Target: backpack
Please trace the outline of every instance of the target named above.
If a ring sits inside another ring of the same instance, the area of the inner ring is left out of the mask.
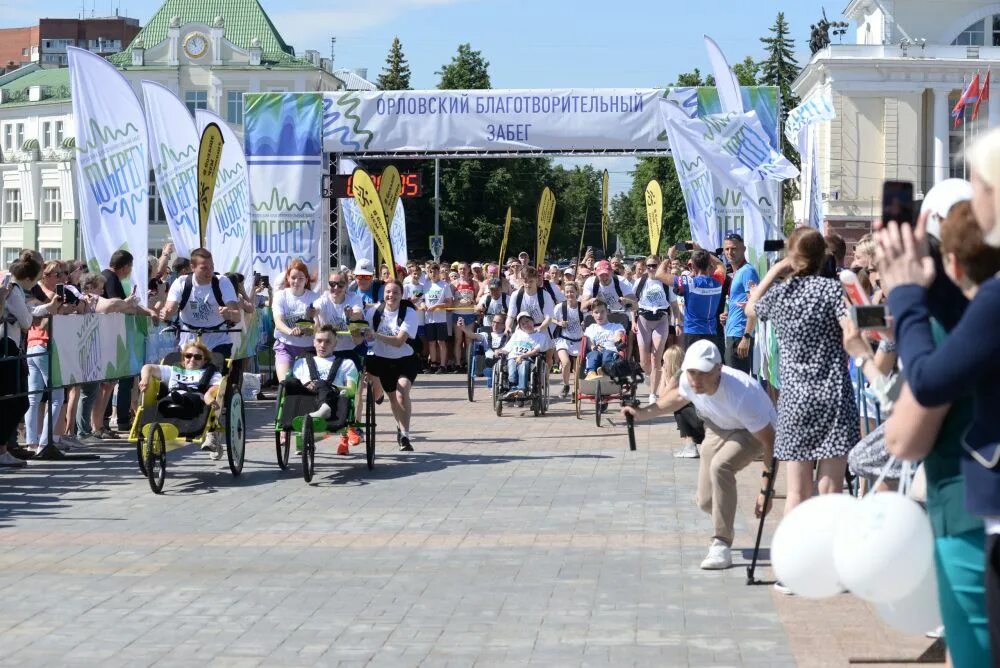
[[[397,315],[397,324],[402,326],[408,309],[412,307],[412,303],[408,300],[401,300]],[[375,311],[372,317],[372,324],[375,331],[377,332],[380,325],[385,308],[385,305],[383,301]],[[419,339],[413,338],[408,338],[406,342],[413,350],[415,355],[419,356],[422,352],[422,345]]]
[[[520,313],[524,295],[524,288],[520,288],[516,293],[514,307],[513,311],[516,319],[516,313]],[[545,290],[538,290],[536,293],[540,311],[543,313],[543,320],[544,318],[544,298]]]
[[[325,381],[329,386],[334,386],[334,381],[344,361],[344,357],[336,356]],[[319,376],[318,368],[316,364],[314,355],[307,355],[305,359],[309,374],[311,380],[316,381],[321,380]]]
[[[620,280],[617,274],[612,274],[613,282],[616,292],[619,298],[623,298],[623,292],[620,284]],[[600,279],[595,276],[592,291],[591,297],[595,298],[598,296],[600,288]]]
[[[547,279],[545,279],[542,285],[543,289],[549,293],[555,303],[556,299],[555,291],[551,282]]]
[[[487,294],[485,298],[484,307],[484,315],[490,315],[489,312],[490,307],[493,302],[493,299],[491,295]],[[502,292],[500,302],[502,306],[502,311],[507,313],[508,307],[508,295]]]
[[[562,314],[562,318],[559,320],[568,321],[568,302],[563,302],[561,305],[563,309]],[[561,338],[563,329],[561,326],[557,326],[554,331],[553,338]],[[578,319],[581,324],[583,323],[582,309],[578,303],[577,309]],[[568,339],[566,340],[573,341],[572,339]]]
[[[193,278],[190,274],[180,279],[184,281],[181,297],[178,307],[178,313],[182,312],[189,301],[193,287]],[[212,292],[217,302],[218,306],[223,307],[225,304],[221,289],[219,278],[216,274],[211,277],[211,286]]]
[[[649,311],[644,309],[640,309],[639,314],[648,320],[657,321],[661,319],[665,315],[666,311]],[[637,284],[635,290],[637,302],[641,301],[648,276],[644,275]],[[668,289],[665,285],[664,287],[665,291]]]

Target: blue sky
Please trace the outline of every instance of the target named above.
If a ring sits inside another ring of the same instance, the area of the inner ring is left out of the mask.
[[[701,37],[705,32],[714,37],[732,63],[748,55],[760,60],[764,52],[758,38],[766,35],[778,11],[784,11],[802,63],[806,60],[809,26],[821,16],[822,3],[812,0],[704,0],[692,3],[673,0],[361,0],[261,0],[282,36],[300,53],[313,48],[328,56],[331,36],[337,36],[336,67],[367,68],[372,79],[380,72],[394,35],[400,37],[413,74],[414,88],[434,88],[439,78],[433,73],[450,60],[460,42],[469,42],[488,59],[494,88],[619,87],[654,87],[672,82],[678,73],[709,68]],[[113,6],[145,23],[162,3],[157,0],[122,0],[121,5],[103,0],[48,0],[44,3],[19,0],[0,0],[0,27],[29,25],[41,17],[78,17],[82,5],[97,15],[113,14]],[[629,160],[594,161],[596,166],[613,171],[613,191],[627,187]],[[829,20],[838,20],[847,0],[827,6]]]

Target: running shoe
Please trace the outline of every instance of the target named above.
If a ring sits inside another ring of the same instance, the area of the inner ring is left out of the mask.
[[[347,435],[341,435],[337,450],[337,455],[349,455],[349,448],[348,444],[349,440]]]
[[[568,397],[570,393],[570,387],[568,384],[564,385],[560,394],[561,397],[564,398]]]
[[[731,551],[730,546],[718,539],[714,539],[705,558],[701,563],[700,568],[706,570],[723,570],[731,567],[732,563]]]
[[[794,594],[791,589],[781,582],[777,580],[773,586],[774,590],[781,594],[789,596],[793,596]]]
[[[399,450],[405,452],[412,452],[413,450],[409,440],[408,436],[400,436],[400,441]]]
[[[651,404],[655,404],[658,400],[658,398],[656,394],[651,392],[649,395],[648,399],[648,403]]]
[[[596,379],[600,377],[600,374],[596,371],[590,371],[585,378],[587,380],[592,380]]]
[[[697,444],[688,441],[674,456],[677,458],[690,458],[695,459],[700,457]]]
[[[356,446],[361,443],[362,437],[359,431],[353,427],[349,427],[346,435],[349,445]]]

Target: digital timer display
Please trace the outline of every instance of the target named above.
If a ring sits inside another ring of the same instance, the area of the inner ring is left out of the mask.
[[[401,198],[412,198],[419,197],[422,193],[422,181],[420,172],[407,172],[400,173],[401,185]],[[353,175],[333,175],[331,182],[331,196],[335,198],[354,198],[352,185],[353,181]],[[378,189],[381,179],[381,174],[370,174],[374,184]]]

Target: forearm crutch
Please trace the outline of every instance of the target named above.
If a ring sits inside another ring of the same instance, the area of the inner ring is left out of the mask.
[[[747,568],[747,574],[746,585],[752,585],[761,583],[755,577],[755,571],[761,543],[765,520],[767,515],[769,503],[773,494],[775,482],[777,475],[778,464],[776,459],[772,457],[771,463],[770,472],[765,489],[765,497],[756,537],[751,563]]]

